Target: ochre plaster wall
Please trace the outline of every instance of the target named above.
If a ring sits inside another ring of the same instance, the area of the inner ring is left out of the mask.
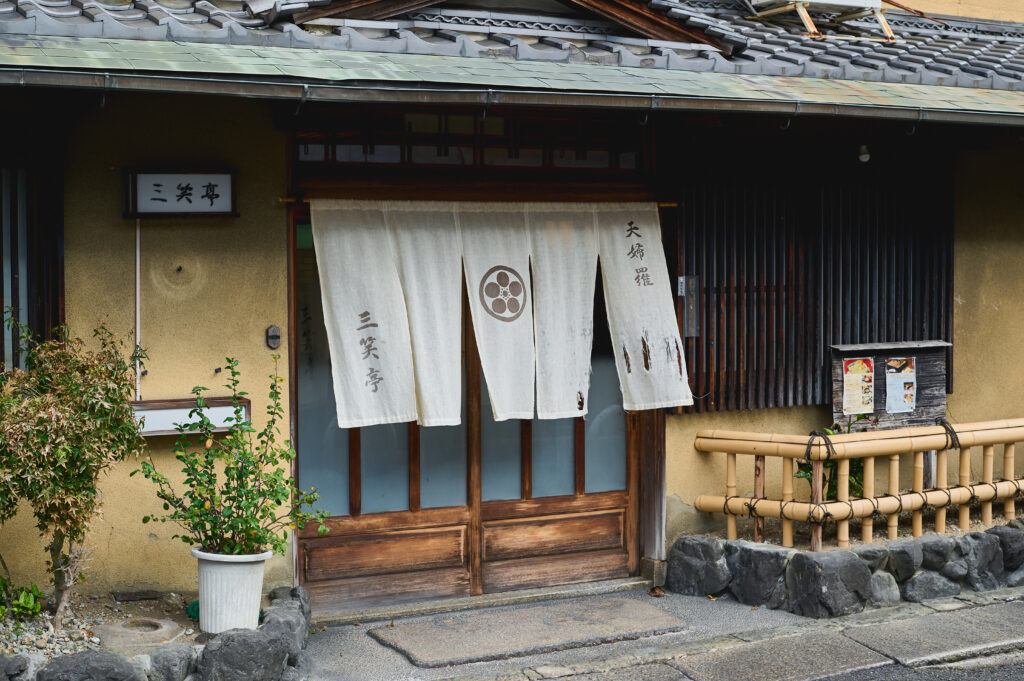
[[[130,334],[134,327],[134,273],[135,221],[122,217],[123,169],[131,165],[222,166],[237,169],[239,218],[143,219],[141,258],[142,343],[150,355],[142,382],[142,399],[187,398],[193,385],[208,386],[212,395],[224,395],[224,373],[214,373],[228,355],[240,359],[243,387],[253,400],[253,422],[258,428],[263,424],[269,373],[275,368],[264,340],[264,328],[273,324],[287,331],[287,215],[278,198],[286,192],[284,137],[272,127],[269,105],[241,99],[107,95],[104,108],[77,112],[66,159],[65,218],[66,318],[73,333],[86,338],[100,321],[117,333]],[[142,515],[159,511],[153,485],[140,476],[128,477],[138,462],[128,460],[102,481],[103,509],[89,533],[92,561],[84,591],[152,587],[181,590],[196,589],[196,565],[185,544],[171,538],[176,528],[170,524],[141,524]],[[46,583],[44,552],[27,512],[3,528],[0,546],[16,581]],[[180,479],[172,453],[173,437],[151,438],[149,445],[158,469]],[[268,566],[265,588],[292,583],[291,556],[275,557]],[[287,376],[287,337],[280,349],[282,375]],[[284,421],[283,436],[288,437],[288,421]]]
[[[903,4],[926,13],[951,15],[972,18],[1020,22],[1024,21],[1024,4],[1017,0],[905,0]]]

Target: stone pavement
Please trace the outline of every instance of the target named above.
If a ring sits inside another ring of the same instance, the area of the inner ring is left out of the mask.
[[[491,652],[507,649],[507,655],[489,655],[498,659],[432,667],[418,666],[399,650],[382,645],[368,631],[385,632],[409,626],[416,634],[417,654],[436,662],[461,656],[439,631],[434,652],[425,647],[434,614],[387,620],[330,626],[310,637],[309,649],[319,666],[319,679],[343,681],[536,681],[543,678],[564,681],[811,681],[833,675],[860,674],[892,674],[892,670],[1024,649],[1024,601],[1024,587],[976,593],[919,604],[905,604],[827,620],[812,620],[783,612],[745,606],[727,597],[715,599],[671,594],[655,599],[642,590],[553,601],[447,613],[441,616],[449,632],[463,630]],[[665,614],[665,631],[607,643],[591,642],[571,625],[574,617],[589,611],[591,625],[611,606],[631,610],[631,600],[639,613],[651,606]],[[557,613],[563,613],[564,638],[572,648],[517,655],[534,622],[558,621]],[[676,618],[685,624],[681,631],[668,625]]]

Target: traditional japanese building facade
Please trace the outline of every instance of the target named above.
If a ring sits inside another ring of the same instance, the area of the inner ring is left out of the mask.
[[[675,535],[711,529],[716,520],[693,510],[693,499],[720,484],[723,462],[693,450],[695,432],[708,428],[805,433],[831,422],[827,346],[832,343],[935,339],[953,342],[949,418],[961,422],[1019,416],[1024,394],[1020,344],[1024,202],[1019,193],[1024,112],[1024,23],[1009,3],[919,2],[946,24],[895,12],[888,17],[900,40],[884,42],[867,19],[831,29],[832,37],[807,39],[793,23],[751,21],[738,1],[657,2],[628,14],[620,2],[580,3],[589,10],[529,2],[513,14],[479,3],[470,9],[429,3],[397,15],[386,1],[346,16],[333,4],[251,6],[251,13],[203,2],[180,12],[149,3],[53,7],[26,0],[0,16],[0,79],[13,127],[4,157],[4,293],[24,319],[40,329],[62,320],[83,337],[98,323],[137,337],[150,355],[140,387],[142,401],[185,398],[195,384],[217,391],[225,356],[239,358],[256,425],[263,418],[266,377],[277,366],[290,388],[288,415],[300,485],[317,487],[336,519],[326,539],[299,532],[291,554],[271,561],[266,586],[302,582],[325,611],[378,601],[479,593],[651,573]],[[471,306],[484,297],[485,281],[462,284],[460,426],[379,425],[339,429],[323,302],[314,234],[318,201],[572,204],[587,212],[627,203],[657,209],[681,352],[694,407],[625,411],[603,284],[597,284],[587,418],[494,421]],[[153,489],[125,463],[105,479],[103,512],[90,533],[94,561],[86,590],[126,586],[192,589],[192,559],[168,526],[141,525],[141,517],[158,509]],[[233,172],[237,216],[134,217],[126,207],[127,172]],[[44,581],[44,555],[27,512],[0,529],[0,549],[17,578]],[[172,436],[148,439],[157,466],[172,470]],[[268,327],[280,329],[280,347],[268,348]],[[752,471],[740,471],[740,490],[750,489]]]

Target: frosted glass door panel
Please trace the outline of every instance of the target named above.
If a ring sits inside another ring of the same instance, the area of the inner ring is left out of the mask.
[[[320,289],[309,226],[299,227],[298,265],[296,282],[299,305],[297,361],[299,484],[302,489],[315,487],[320,496],[315,508],[325,510],[334,516],[349,515],[349,462],[348,431],[338,428],[330,361],[320,295]],[[301,238],[304,234],[309,238],[305,241]]]
[[[482,484],[481,497],[483,501],[521,499],[521,424],[520,420],[494,421],[487,389],[486,382],[484,382],[481,402],[482,450],[481,472]]]
[[[461,426],[449,426],[424,427],[420,429],[420,444],[421,508],[431,508],[454,506],[464,506],[467,502],[467,466],[466,399],[465,382],[463,379],[462,411]]]
[[[360,453],[361,471],[361,509],[363,513],[371,513],[409,510],[409,478],[408,474],[409,428],[408,423],[401,423],[360,428],[361,446]]]
[[[533,420],[532,457],[532,494],[534,498],[551,496],[570,495],[575,493],[574,421],[570,419],[559,419],[555,420]]]
[[[592,372],[589,396],[589,412],[585,420],[585,449],[586,453],[585,486],[586,494],[614,490],[624,490],[626,486],[626,422],[614,357],[594,357],[592,364]]]

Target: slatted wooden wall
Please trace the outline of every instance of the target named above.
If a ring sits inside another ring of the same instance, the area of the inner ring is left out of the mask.
[[[687,187],[676,210],[666,213],[665,231],[676,230],[665,242],[676,251],[677,274],[700,276],[700,336],[684,339],[695,404],[688,410],[700,412],[830,403],[829,344],[952,339],[952,273],[953,251],[951,192],[935,189],[927,195],[879,184],[822,184],[816,187],[715,183]]]

